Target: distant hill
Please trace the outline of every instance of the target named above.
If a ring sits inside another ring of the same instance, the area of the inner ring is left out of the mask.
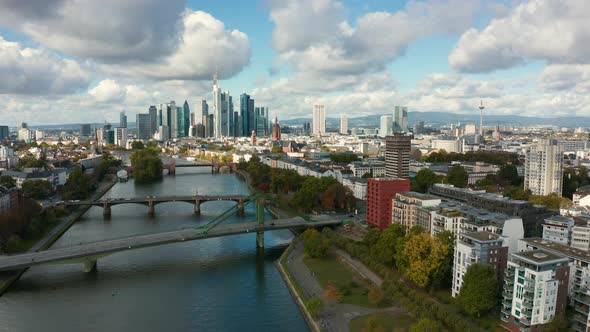
[[[580,127],[590,127],[590,117],[565,117],[545,118],[529,117],[514,115],[489,115],[484,114],[484,125],[518,125],[522,126],[535,125],[554,125],[554,126],[575,128]],[[427,124],[470,123],[479,124],[479,114],[460,114],[441,112],[408,112],[408,121],[410,125],[419,121],[423,121]],[[348,119],[349,127],[379,127],[381,114],[352,118]],[[311,122],[312,118],[296,118],[298,119],[282,120],[281,124],[290,126],[301,125],[305,122]],[[335,128],[339,127],[339,118],[326,118],[326,126],[330,128]]]

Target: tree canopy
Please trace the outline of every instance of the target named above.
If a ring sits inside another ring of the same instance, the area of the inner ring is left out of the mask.
[[[463,282],[457,300],[465,312],[471,315],[476,315],[479,317],[480,313],[491,309],[497,304],[498,290],[498,284],[495,272],[491,265],[475,263],[469,266],[463,278]]]
[[[45,180],[37,179],[39,180],[25,180],[22,185],[22,193],[25,198],[38,199],[42,199],[50,196],[53,192],[53,186],[49,181]]]
[[[416,173],[415,181],[415,185],[412,189],[417,192],[426,193],[433,184],[437,182],[437,177],[435,173],[431,170],[425,167]]]
[[[329,240],[316,230],[312,228],[305,231],[302,235],[303,242],[304,246],[304,252],[308,257],[315,258],[323,258],[326,254],[329,248],[330,244]]]
[[[134,150],[140,149],[144,149],[144,145],[142,141],[133,141],[131,145],[131,148]]]
[[[133,167],[133,176],[136,182],[146,182],[162,178],[163,164],[158,154],[155,149],[149,148],[145,148],[147,149],[136,150],[132,153],[131,158],[131,163]]]
[[[456,187],[463,188],[467,186],[468,182],[468,174],[466,170],[460,165],[453,165],[449,170],[447,175],[447,179],[448,183],[452,184]]]
[[[0,175],[0,185],[2,185],[8,188],[11,188],[16,186],[16,181],[10,176],[6,175],[2,175],[1,177]]]
[[[435,272],[442,266],[449,249],[446,245],[442,244],[440,240],[431,236],[426,233],[421,233],[410,236],[404,244],[401,254],[402,259],[401,266],[409,278],[419,287],[424,288],[429,285]]]
[[[416,322],[411,325],[409,329],[409,332],[439,332],[443,331],[441,324],[434,320],[425,318],[422,318]]]

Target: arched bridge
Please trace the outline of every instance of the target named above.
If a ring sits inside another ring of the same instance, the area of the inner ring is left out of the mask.
[[[147,206],[149,215],[155,215],[155,205],[168,202],[184,202],[194,204],[194,210],[195,214],[200,214],[202,203],[212,201],[232,201],[237,203],[237,211],[238,215],[243,215],[244,211],[244,200],[248,197],[243,195],[194,195],[192,196],[167,196],[163,197],[149,196],[138,198],[111,198],[89,201],[83,201],[75,200],[62,202],[66,206],[98,206],[103,208],[103,217],[111,217],[111,207],[115,205],[126,204],[139,204]]]

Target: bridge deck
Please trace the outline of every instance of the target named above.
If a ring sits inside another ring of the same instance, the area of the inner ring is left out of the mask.
[[[242,234],[250,232],[268,231],[301,227],[317,227],[337,225],[341,223],[341,219],[327,216],[317,217],[314,222],[309,222],[299,217],[295,218],[275,220],[264,225],[260,227],[254,222],[223,224],[211,229],[207,234],[203,234],[201,230],[195,229],[184,229],[153,234],[141,235],[125,238],[107,240],[61,248],[53,249],[32,253],[0,256],[0,271],[15,270],[41,264],[79,258],[95,256],[103,254],[171,243]]]
[[[242,200],[247,198],[247,196],[241,195],[195,195],[191,196],[174,196],[130,198],[114,198],[102,199],[91,201],[65,201],[64,204],[73,206],[80,205],[94,205],[107,203],[111,205],[115,204],[130,203],[147,203],[151,201],[156,203],[167,202],[193,202],[197,200],[202,201],[214,201],[219,200],[236,201],[242,199]]]

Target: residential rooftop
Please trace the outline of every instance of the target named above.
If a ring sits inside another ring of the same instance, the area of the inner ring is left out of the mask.
[[[463,237],[466,237],[477,240],[481,242],[492,241],[496,241],[502,237],[498,234],[483,231],[481,232],[473,232],[462,234]]]
[[[544,265],[549,263],[568,262],[567,258],[549,251],[538,249],[540,250],[533,250],[515,253],[513,256],[537,265]]]
[[[590,252],[570,247],[569,246],[536,237],[537,238],[529,238],[521,239],[520,241],[526,242],[532,245],[537,248],[543,249],[547,251],[556,253],[561,255],[578,259],[586,262],[590,262]]]

